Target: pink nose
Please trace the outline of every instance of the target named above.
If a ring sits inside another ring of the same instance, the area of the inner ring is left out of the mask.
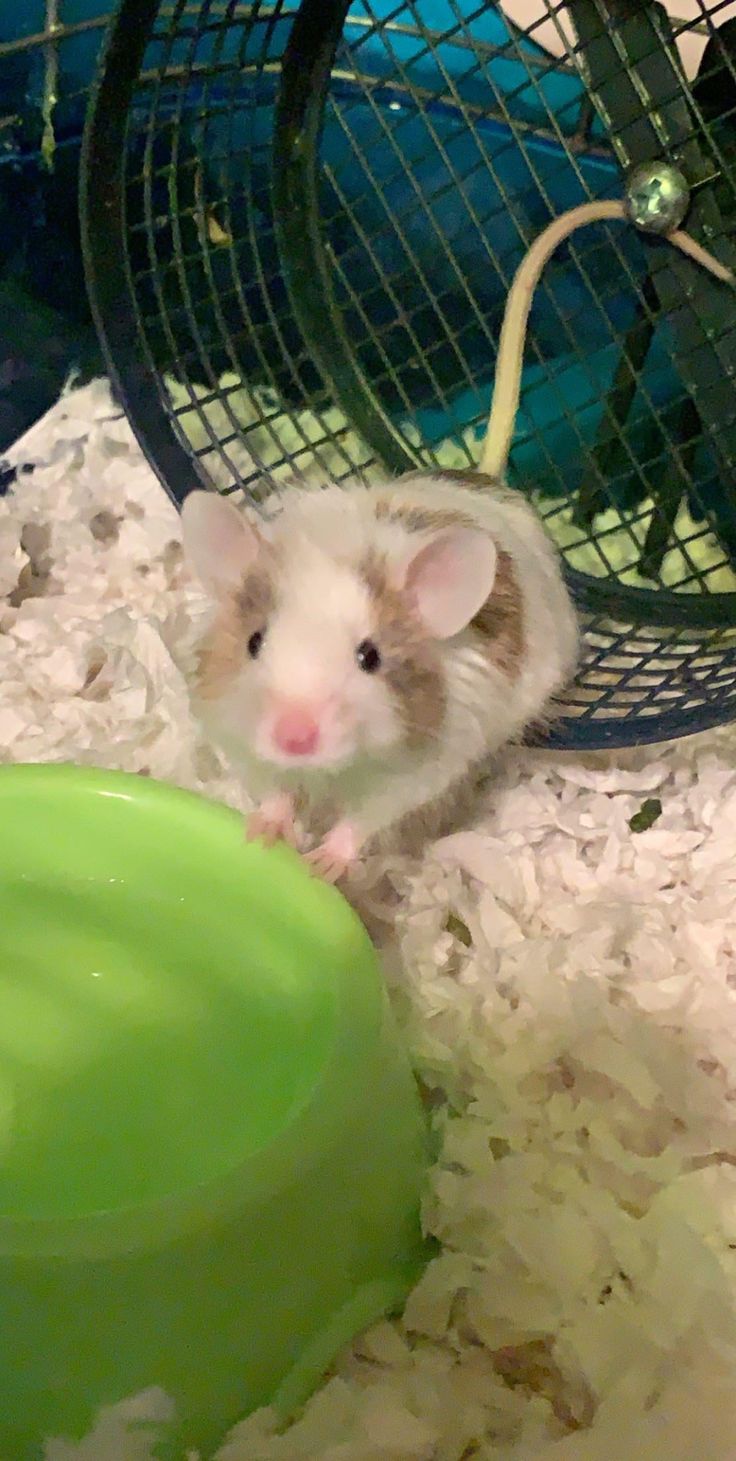
[[[279,749],[288,754],[296,756],[310,754],[316,749],[319,738],[319,727],[312,714],[301,707],[292,707],[284,711],[277,717],[273,731],[274,740]]]

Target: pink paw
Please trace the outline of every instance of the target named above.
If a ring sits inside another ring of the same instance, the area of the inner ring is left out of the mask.
[[[314,875],[326,882],[334,884],[341,880],[357,863],[360,846],[355,830],[350,823],[338,823],[330,831],[320,845],[306,855],[305,859]]]
[[[294,817],[294,809],[291,797],[285,794],[264,801],[255,812],[249,815],[246,821],[246,840],[251,841],[259,840],[268,847],[281,840],[292,846],[297,847],[297,835]]]

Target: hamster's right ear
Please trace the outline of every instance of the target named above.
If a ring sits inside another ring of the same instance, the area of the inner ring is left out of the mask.
[[[239,588],[257,556],[261,545],[260,536],[243,513],[231,502],[214,491],[194,491],[187,496],[181,510],[183,544],[186,560],[206,590],[216,598],[226,597]]]

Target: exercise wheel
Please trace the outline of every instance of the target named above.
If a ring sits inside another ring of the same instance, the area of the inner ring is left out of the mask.
[[[587,199],[625,198],[631,221],[600,223],[575,236],[550,260],[532,310],[510,480],[533,499],[561,551],[584,624],[585,658],[546,743],[589,748],[660,741],[736,717],[736,295],[660,236],[680,223],[728,268],[736,263],[736,19],[689,2],[684,20],[651,0],[569,0],[565,9],[537,0],[277,0],[270,5],[220,0],[122,0],[109,32],[85,135],[82,200],[87,279],[112,379],[147,455],[176,502],[200,485],[252,495],[311,468],[336,481],[397,473],[420,464],[471,468],[480,458],[506,290],[524,252],[552,218]]]

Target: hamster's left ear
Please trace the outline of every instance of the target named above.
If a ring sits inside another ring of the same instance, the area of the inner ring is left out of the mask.
[[[484,604],[492,591],[497,569],[497,550],[492,540],[485,533],[471,528],[459,527],[446,530],[421,546],[410,559],[405,569],[404,588],[411,594],[416,609],[426,629],[438,639],[447,639],[465,629]]]
[[[241,511],[232,502],[213,491],[194,491],[187,496],[182,506],[181,517],[184,553],[187,561],[205,589],[216,598],[225,598],[238,590],[260,551],[262,542],[256,530]]]

